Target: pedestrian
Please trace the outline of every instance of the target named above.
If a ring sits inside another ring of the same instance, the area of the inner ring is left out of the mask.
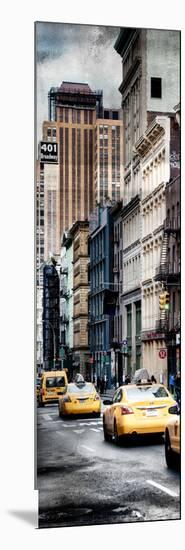
[[[131,380],[129,375],[126,375],[125,379],[125,383],[126,385],[130,383],[131,381]]]
[[[104,387],[104,383],[103,379],[100,379],[100,393],[103,394]]]
[[[181,395],[181,380],[180,371],[178,371],[176,376],[175,379],[175,389],[176,399],[179,405],[180,405]]]
[[[170,391],[172,394],[173,396],[174,392],[175,382],[175,377],[173,373],[170,373],[169,379],[169,383]]]
[[[153,374],[151,377],[151,383],[157,383],[157,381],[155,377],[154,376]]]

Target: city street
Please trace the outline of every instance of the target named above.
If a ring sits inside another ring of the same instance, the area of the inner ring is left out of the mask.
[[[38,408],[38,447],[37,451],[38,463],[39,515],[39,528],[103,524],[174,519],[180,519],[180,475],[178,471],[171,471],[166,467],[164,452],[164,443],[158,440],[146,439],[128,443],[119,447],[114,442],[106,443],[103,436],[102,418],[92,418],[59,419],[57,405],[48,405],[43,408]]]

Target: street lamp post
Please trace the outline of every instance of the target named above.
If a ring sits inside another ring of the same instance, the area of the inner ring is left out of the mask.
[[[53,363],[54,365],[54,369],[55,371],[56,359],[56,346],[55,333],[54,328],[51,322],[47,320],[43,320],[43,324],[44,323],[50,324],[49,325],[51,328],[53,333],[53,337],[54,353],[54,359]]]

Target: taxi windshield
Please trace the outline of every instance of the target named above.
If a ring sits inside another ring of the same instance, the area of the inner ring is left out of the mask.
[[[47,377],[46,380],[46,388],[55,387],[64,387],[65,385],[65,378],[62,376],[58,376],[60,377]]]
[[[80,385],[74,384],[70,384],[67,389],[67,392],[71,393],[75,393],[75,394],[79,393],[84,394],[88,394],[86,393],[92,394],[95,390],[93,386],[88,384]]]
[[[144,401],[150,399],[157,398],[161,398],[168,397],[168,394],[166,390],[163,386],[155,385],[151,385],[153,386],[146,386],[140,387],[142,386],[131,388],[127,388],[126,391],[128,399],[128,400],[137,401]]]

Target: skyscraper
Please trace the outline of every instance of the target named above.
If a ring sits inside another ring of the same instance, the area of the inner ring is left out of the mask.
[[[45,260],[51,247],[51,243],[54,242],[55,252],[59,252],[61,235],[67,230],[78,220],[87,220],[94,207],[96,202],[104,202],[107,197],[116,201],[120,198],[121,190],[122,174],[121,170],[123,149],[122,140],[122,116],[119,109],[103,109],[103,91],[97,91],[93,92],[87,83],[79,83],[63,82],[60,87],[51,89],[48,95],[49,99],[49,116],[50,120],[43,123],[43,143],[58,143],[58,161],[54,163],[47,162],[45,166],[45,206],[46,210],[45,219]],[[51,210],[53,214],[53,223],[51,219]],[[52,232],[56,233],[52,240]]]

